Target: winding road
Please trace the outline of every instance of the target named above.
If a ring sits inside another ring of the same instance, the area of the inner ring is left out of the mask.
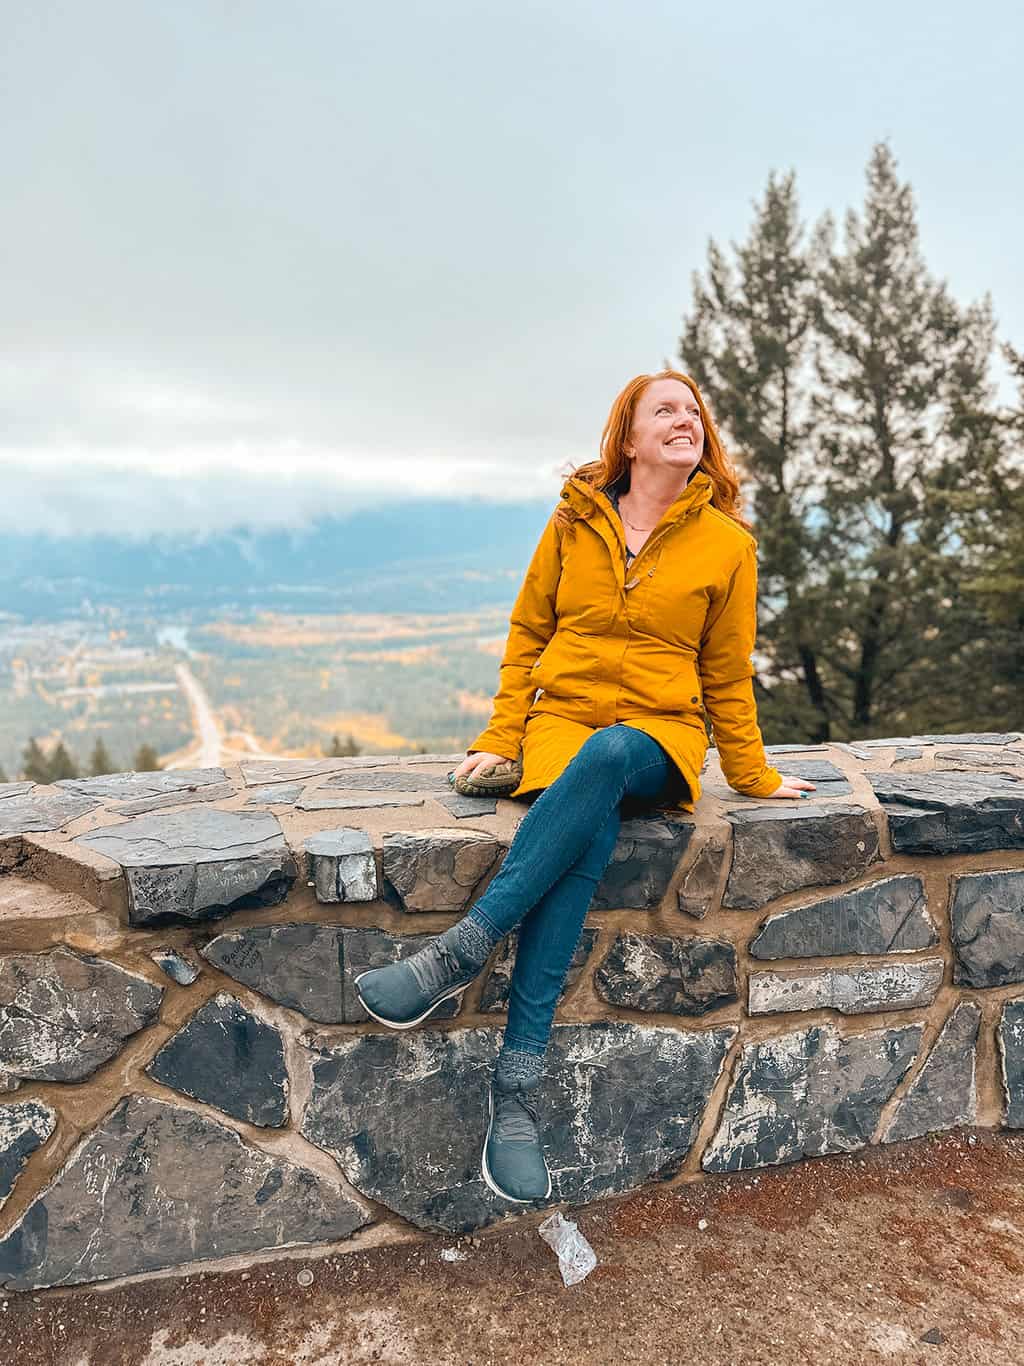
[[[230,738],[225,733],[207,693],[187,663],[180,663],[174,668],[179,687],[189,701],[196,740],[182,756],[166,764],[167,769],[184,769],[217,767],[244,759],[277,759],[282,756],[263,750],[255,737],[250,732],[234,732]]]
[[[179,663],[174,670],[179,684],[191,707],[194,729],[198,738],[198,747],[191,749],[185,756],[167,765],[172,769],[204,768],[221,766],[224,746],[222,731],[207,694],[187,664]]]

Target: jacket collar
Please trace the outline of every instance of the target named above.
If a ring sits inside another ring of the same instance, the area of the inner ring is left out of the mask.
[[[621,537],[621,520],[615,515],[612,503],[604,491],[572,475],[564,483],[561,496],[582,518],[589,520],[601,514],[610,521],[616,532],[617,539]],[[664,513],[659,526],[675,523],[684,519],[710,502],[713,491],[713,484],[706,472],[697,468],[683,490]]]

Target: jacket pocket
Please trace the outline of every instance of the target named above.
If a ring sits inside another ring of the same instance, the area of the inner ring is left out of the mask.
[[[696,714],[703,710],[703,691],[695,661],[687,661],[684,667],[668,677],[661,690],[662,704],[665,710],[670,712]]]
[[[546,694],[573,699],[587,699],[597,674],[598,662],[596,650],[591,646],[587,636],[564,627],[559,627],[532,668],[532,679],[534,687],[543,689]]]

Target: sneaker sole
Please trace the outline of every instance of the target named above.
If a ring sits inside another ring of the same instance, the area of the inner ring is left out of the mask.
[[[441,1005],[454,997],[462,995],[472,983],[467,983],[461,986],[450,989],[430,1005],[427,1010],[412,1020],[399,1022],[382,1017],[370,1008],[363,999],[357,985],[371,969],[357,975],[353,980],[353,985],[362,1007],[372,1019],[392,1029],[403,1030],[412,1028],[419,1024]]]
[[[493,1192],[503,1199],[514,1203],[531,1204],[539,1200],[544,1200],[550,1197],[552,1189],[551,1175],[548,1170],[548,1184],[546,1194],[528,1198],[515,1197],[502,1190],[491,1174],[487,1162],[486,1153],[493,1123],[493,1097],[488,1091],[488,1109],[489,1113],[488,1124],[481,1155],[481,1173],[486,1184]]]

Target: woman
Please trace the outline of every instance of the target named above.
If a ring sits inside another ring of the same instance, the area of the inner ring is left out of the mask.
[[[547,523],[514,606],[492,718],[455,773],[476,773],[522,757],[523,776],[512,797],[538,792],[499,871],[465,917],[407,960],[359,975],[355,986],[370,1016],[396,1029],[411,1028],[477,978],[499,939],[520,926],[505,1034],[490,1091],[481,1174],[497,1194],[520,1204],[550,1196],[551,1185],[530,1094],[539,1084],[556,1003],[578,944],[591,897],[612,855],[620,826],[620,804],[694,810],[707,742],[705,715],[710,718],[725,778],[733,788],[753,798],[805,798],[815,785],[767,765],[753,697],[751,656],[756,634],[756,545],[737,509],[738,485],[697,387],[687,375],[665,371],[632,379],[615,401],[603,434],[600,460],[582,466],[563,486],[560,505]]]

